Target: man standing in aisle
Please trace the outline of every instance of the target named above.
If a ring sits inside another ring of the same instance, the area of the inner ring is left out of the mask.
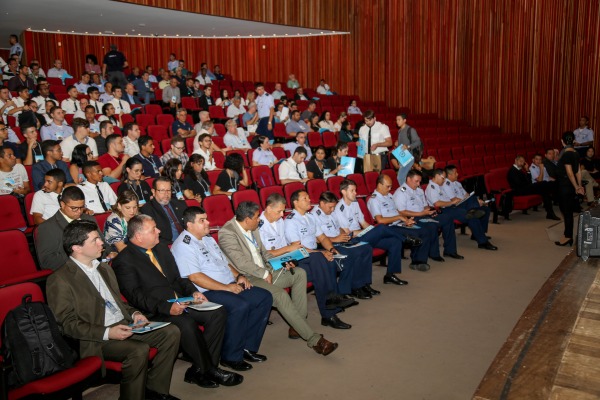
[[[270,140],[274,139],[273,129],[274,123],[273,119],[275,114],[274,109],[274,101],[273,96],[266,92],[262,82],[257,82],[255,85],[255,89],[258,95],[256,99],[257,109],[259,120],[256,132],[257,134],[267,136]]]
[[[106,77],[107,81],[111,82],[113,86],[118,86],[124,88],[128,82],[123,71],[124,68],[128,67],[128,63],[123,53],[119,52],[116,44],[110,44],[110,50],[104,57],[102,70],[102,74]]]

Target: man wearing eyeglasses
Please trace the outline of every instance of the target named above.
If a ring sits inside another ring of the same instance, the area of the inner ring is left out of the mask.
[[[171,194],[171,181],[166,177],[160,176],[152,182],[152,189],[153,199],[149,201],[140,209],[140,213],[145,214],[152,217],[156,223],[157,228],[160,230],[160,242],[169,245],[173,243],[184,229],[183,213],[187,207],[185,201],[174,199]]]
[[[163,154],[160,160],[164,166],[168,160],[175,158],[179,159],[184,166],[188,163],[189,157],[185,150],[185,139],[180,136],[176,136],[171,139],[170,144],[170,150]]]
[[[39,225],[35,241],[38,258],[41,268],[56,270],[69,259],[63,248],[63,231],[69,223],[75,220],[84,220],[96,223],[94,217],[86,214],[85,196],[81,189],[75,186],[71,186],[64,189],[61,195],[58,197],[60,206],[59,211],[43,223]],[[104,243],[104,250],[102,255],[102,259],[112,259],[118,254],[112,251],[111,247],[107,245],[100,230],[98,232]]]

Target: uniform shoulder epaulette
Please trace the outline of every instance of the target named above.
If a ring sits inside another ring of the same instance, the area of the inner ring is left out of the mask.
[[[261,228],[264,224],[264,220],[260,219],[262,220],[259,220],[258,227]]]
[[[402,186],[401,188],[400,186],[400,190],[403,192],[406,192],[406,187]]]
[[[295,214],[293,212],[289,214],[286,218],[287,219],[291,219],[293,218]]]
[[[451,184],[450,181],[446,181],[446,185],[450,185]]]
[[[317,215],[321,215],[321,210],[319,209],[317,209],[316,212]]]
[[[371,196],[371,198],[375,198],[376,196],[376,195],[374,192]]]
[[[432,189],[435,189],[435,184],[431,183],[430,184]]]
[[[344,211],[345,207],[346,206],[342,205],[340,207],[340,211]]]
[[[189,235],[185,235],[183,241],[186,244],[190,244],[191,240],[191,237]]]

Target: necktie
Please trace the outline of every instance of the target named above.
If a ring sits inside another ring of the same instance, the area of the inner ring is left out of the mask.
[[[75,111],[78,111],[78,109],[77,105],[76,100],[73,100]]]
[[[369,154],[371,153],[371,127],[369,127],[368,138],[366,153]]]
[[[108,209],[104,200],[103,194],[102,194],[99,186],[97,185],[95,185],[97,191],[102,207],[103,208],[105,212],[109,210]]]
[[[164,205],[166,206],[163,206],[169,217],[174,224],[177,231],[180,233],[184,230],[183,229],[180,223],[174,214],[169,205]]]
[[[100,114],[99,109],[97,103],[98,102],[94,102],[95,109],[97,114]]]
[[[304,179],[303,178],[302,174],[299,169],[299,164],[296,164],[296,170],[300,179]]]
[[[149,257],[149,258],[152,263],[159,271],[164,277],[164,273],[162,269],[162,268],[155,257],[152,251],[152,249],[148,249],[147,248],[146,253]]]
[[[119,99],[119,105],[121,109],[122,110],[123,110],[123,106],[121,101]]]

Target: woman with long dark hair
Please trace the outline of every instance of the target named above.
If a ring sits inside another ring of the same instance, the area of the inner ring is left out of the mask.
[[[563,132],[562,143],[564,147],[563,153],[558,162],[558,179],[559,207],[563,216],[564,224],[564,236],[561,240],[554,243],[559,246],[571,246],[573,243],[573,237],[574,221],[573,214],[578,204],[578,200],[577,195],[584,195],[585,191],[581,182],[581,174],[579,166],[579,155],[573,145],[575,137],[572,131]]]
[[[184,187],[184,183],[181,179],[183,172],[183,165],[179,159],[174,158],[167,161],[163,168],[162,175],[168,178],[171,182],[171,194],[173,199],[182,200],[186,200],[183,193]]]
[[[151,189],[147,182],[141,179],[143,172],[143,166],[140,160],[132,157],[127,160],[124,167],[122,175],[122,184],[118,187],[117,194],[119,195],[126,190],[132,190],[138,197],[138,202],[140,207],[153,198],[152,195]]]
[[[86,180],[82,170],[83,164],[87,162],[92,160],[93,154],[91,149],[85,144],[80,144],[74,147],[71,157],[71,160],[69,168],[69,171],[73,179],[73,182],[80,183],[84,182]]]
[[[204,169],[205,158],[198,154],[192,154],[184,169],[184,196],[189,199],[195,199],[201,203],[204,198],[211,195],[210,183],[208,175]]]
[[[237,191],[240,184],[247,187],[249,184],[249,180],[246,172],[244,168],[244,164],[242,156],[237,153],[233,153],[226,156],[224,163],[224,169],[218,177],[212,192],[215,195],[220,194],[224,194],[228,196],[231,196],[233,192]]]

